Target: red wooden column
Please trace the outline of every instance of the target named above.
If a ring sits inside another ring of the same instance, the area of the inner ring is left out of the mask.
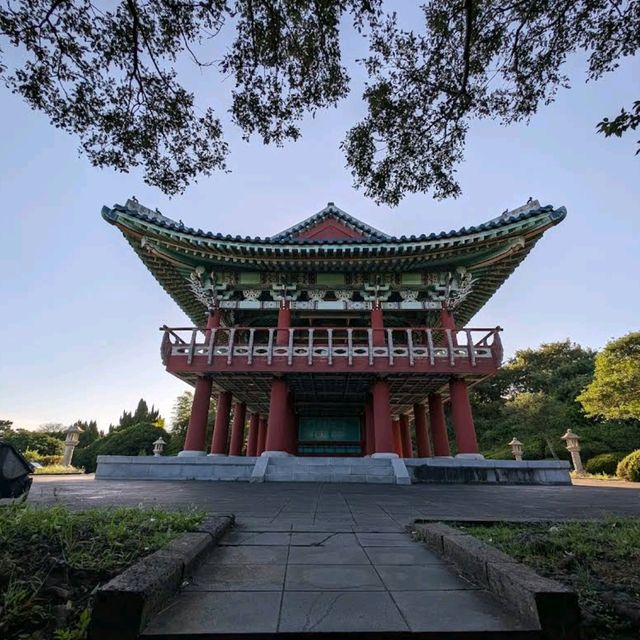
[[[257,456],[258,435],[260,416],[259,414],[254,412],[250,414],[249,425],[249,429],[246,453],[247,456]]]
[[[392,421],[388,383],[384,380],[380,379],[374,383],[372,389],[373,407],[374,437],[375,443],[374,456],[380,454],[390,454],[394,453],[394,445],[392,427]]]
[[[278,315],[276,338],[276,346],[287,346],[289,341],[289,329],[291,325],[291,312],[290,305],[288,300],[281,300]]]
[[[276,378],[272,380],[269,412],[265,451],[275,451],[284,452],[288,451],[289,436],[288,429],[289,422],[288,417],[288,390],[286,381],[281,378]]]
[[[242,455],[242,449],[244,441],[244,435],[246,415],[246,404],[243,402],[236,402],[234,406],[233,419],[229,451],[229,455],[236,456]]]
[[[394,446],[394,451],[399,457],[403,457],[402,448],[402,441],[400,423],[399,419],[392,419],[392,426]]]
[[[228,450],[227,447],[229,422],[232,396],[231,392],[224,391],[219,394],[216,410],[216,416],[211,447],[211,454],[216,455],[226,455]]]
[[[370,455],[375,452],[375,434],[372,403],[371,399],[366,401],[365,408],[365,451],[366,455]]]
[[[372,336],[372,344],[375,346],[384,346],[386,342],[385,339],[384,331],[383,312],[379,301],[375,300],[371,310],[371,328],[373,329]]]
[[[413,450],[409,418],[407,414],[400,415],[400,432],[402,444],[402,457],[407,458],[413,458]]]
[[[258,435],[257,448],[257,455],[260,455],[264,452],[265,448],[266,439],[268,422],[266,416],[260,416],[259,423]]]
[[[428,398],[429,410],[429,416],[435,456],[450,456],[450,451],[443,405],[442,398],[439,393],[431,393]]]
[[[186,456],[206,455],[206,436],[208,416],[212,387],[212,379],[205,377],[198,377],[196,381],[195,390],[192,404],[192,408],[183,450],[177,455]]]
[[[479,452],[466,381],[462,379],[452,379],[449,385],[450,391],[451,413],[458,451],[459,454],[478,454]]]
[[[413,407],[415,424],[416,440],[417,454],[419,458],[431,457],[432,453],[428,435],[426,413],[425,405],[416,402]]]

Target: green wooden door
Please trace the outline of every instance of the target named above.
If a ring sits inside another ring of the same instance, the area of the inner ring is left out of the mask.
[[[309,455],[361,455],[361,422],[359,417],[349,416],[347,417],[300,417],[299,421],[298,446],[298,453]]]

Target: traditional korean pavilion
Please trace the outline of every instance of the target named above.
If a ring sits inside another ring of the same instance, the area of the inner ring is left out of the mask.
[[[188,327],[163,327],[161,354],[166,370],[196,388],[183,455],[258,455],[410,457],[451,456],[480,457],[468,393],[470,386],[496,373],[503,357],[499,327],[467,327],[468,322],[514,271],[546,231],[563,220],[567,211],[533,201],[477,226],[427,235],[393,237],[356,219],[331,203],[314,215],[268,238],[233,236],[190,228],[130,199],[124,206],[103,207],[102,216],[121,231],[146,267],[194,324]],[[206,441],[207,412],[213,399],[216,403],[216,419],[211,443]],[[449,442],[444,406],[448,401],[455,442]]]

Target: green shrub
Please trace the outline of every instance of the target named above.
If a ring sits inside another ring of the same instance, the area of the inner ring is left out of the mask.
[[[63,456],[61,455],[46,455],[42,454],[34,450],[28,449],[23,452],[24,457],[30,462],[36,462],[44,466],[58,465],[62,462]]]
[[[586,462],[585,467],[586,472],[592,474],[598,474],[615,475],[618,464],[621,460],[627,456],[627,452],[614,452],[612,453],[602,453],[591,458]]]
[[[621,460],[617,466],[616,475],[619,477],[632,482],[640,482],[640,448],[639,450],[634,451]]]
[[[165,430],[148,423],[139,423],[112,433],[104,438],[98,439],[85,448],[76,450],[73,459],[74,466],[81,467],[88,473],[94,472],[97,467],[97,455],[123,455],[132,456],[153,454],[153,443],[158,437],[162,437],[166,442],[170,439]]]
[[[64,446],[63,441],[47,433],[31,431],[24,429],[10,430],[3,436],[3,440],[13,445],[19,451],[24,454],[28,449],[43,455],[62,455]]]
[[[82,469],[77,468],[72,466],[64,466],[61,464],[51,464],[36,468],[35,473],[36,475],[41,474],[71,474],[82,473]]]

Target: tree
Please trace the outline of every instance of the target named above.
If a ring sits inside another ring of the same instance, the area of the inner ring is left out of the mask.
[[[364,91],[365,117],[348,131],[342,146],[356,186],[378,202],[396,205],[407,192],[431,192],[438,198],[458,195],[461,190],[453,174],[463,155],[470,120],[491,117],[505,124],[528,119],[570,82],[562,68],[567,57],[574,52],[588,52],[587,79],[595,81],[640,47],[640,3],[636,0],[517,0],[507,4],[493,0],[426,0],[422,7],[424,30],[402,30],[399,17],[384,12],[382,0],[255,0],[157,1],[115,0],[107,8],[91,0],[0,0],[0,32],[9,44],[21,50],[14,62],[0,59],[0,70],[7,86],[49,117],[54,125],[78,136],[81,149],[95,166],[125,171],[143,165],[146,182],[170,194],[178,193],[199,176],[226,170],[227,147],[221,122],[213,105],[200,105],[182,77],[186,58],[222,86],[221,78],[232,77],[230,116],[245,138],[257,135],[263,142],[280,145],[301,135],[300,119],[338,103],[350,93],[350,78],[342,59],[341,35],[349,24],[368,41],[369,55],[360,62],[368,77]],[[619,135],[640,125],[640,108],[637,103],[610,121],[605,117],[598,127],[604,135]]]
[[[81,429],[77,448],[83,448],[88,446],[101,437],[100,436],[98,429],[96,420],[88,421],[77,420],[74,424]]]
[[[174,455],[183,450],[192,407],[193,395],[192,391],[184,391],[176,400],[173,409],[171,420],[171,427],[170,431],[171,439],[166,449],[166,454],[170,455]],[[211,401],[207,423],[207,433],[205,438],[205,442],[210,442],[212,435],[215,418],[215,403]]]
[[[477,431],[481,448],[489,454],[510,455],[506,443],[515,435],[525,444],[525,454],[535,458],[543,457],[547,452],[554,457],[565,454],[560,438],[568,426],[583,431],[591,422],[584,416],[576,398],[580,391],[592,378],[594,366],[595,353],[568,340],[543,344],[538,348],[520,350],[498,371],[497,375],[474,387],[471,395]]]
[[[3,435],[11,431],[13,423],[11,420],[1,419],[0,420],[0,437],[3,437]]]
[[[640,332],[632,332],[620,338],[610,341],[596,357],[594,379],[578,397],[579,400],[588,416],[596,416],[611,420],[640,420]]]
[[[113,427],[110,424],[109,432],[117,431],[130,426],[141,423],[159,423],[155,426],[164,426],[164,421],[161,417],[158,410],[152,405],[151,409],[149,409],[148,405],[144,399],[140,399],[138,404],[134,412],[123,411],[117,426]]]
[[[50,456],[61,455],[63,452],[63,444],[62,440],[48,433],[44,433],[22,429],[8,430],[2,435],[3,440],[15,446],[19,451],[23,453],[28,449],[45,456]]]

